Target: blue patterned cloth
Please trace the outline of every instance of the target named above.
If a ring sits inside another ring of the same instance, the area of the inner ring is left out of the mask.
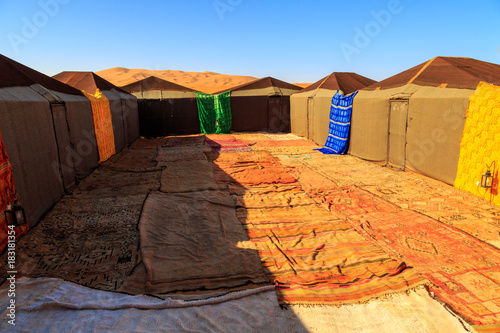
[[[323,149],[316,149],[325,154],[344,154],[347,150],[349,135],[351,117],[353,100],[357,92],[355,92],[346,96],[340,94],[338,90],[332,99],[332,104],[330,114],[329,134]]]

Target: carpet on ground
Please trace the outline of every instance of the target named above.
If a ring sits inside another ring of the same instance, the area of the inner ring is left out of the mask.
[[[224,137],[219,137],[221,136],[214,137],[210,135],[206,135],[206,143],[210,146],[213,151],[218,153],[231,152],[251,151],[252,149],[247,146],[243,141],[239,140],[232,136],[228,135]]]
[[[276,283],[278,299],[283,304],[333,305],[364,302],[374,297],[379,297],[389,293],[401,292],[425,283],[426,279],[402,262],[391,259],[381,248],[375,245],[355,231],[351,224],[338,218],[319,205],[303,191],[298,189],[276,193],[272,188],[268,191],[252,191],[236,194],[240,222],[244,225],[251,240],[257,248],[264,267],[272,282]]]
[[[449,186],[441,184],[431,180],[427,180],[420,177],[413,177],[395,187],[389,188],[378,186],[363,186],[364,189],[385,199],[397,205],[402,208],[412,210],[421,213],[448,225],[455,227],[479,239],[500,249],[500,208],[488,203],[483,200],[472,195]]]
[[[80,182],[77,188],[73,191],[72,196],[75,197],[98,198],[146,194],[152,190],[159,190],[161,171],[139,172],[133,172],[106,170],[96,170]]]
[[[143,172],[157,170],[161,169],[157,165],[156,156],[157,158],[157,150],[153,149],[135,149],[126,148],[117,154],[112,157],[102,165],[102,168],[111,170],[120,171]]]
[[[165,146],[170,147],[187,146],[191,146],[204,145],[205,143],[205,135],[188,135],[186,136],[171,136],[166,138],[166,142]]]
[[[234,202],[227,191],[202,191],[187,193],[169,194],[158,192],[150,193],[144,205],[139,224],[141,262],[124,285],[121,291],[133,294],[145,293],[159,295],[178,292],[192,294],[253,288],[269,282],[263,270],[256,250],[252,248],[245,231],[236,216]]]
[[[275,134],[265,133],[264,135],[268,138],[272,140],[282,141],[283,140],[304,140],[304,138],[300,136],[291,133]]]
[[[164,145],[167,139],[168,138],[159,138],[153,139],[145,138],[141,137],[133,143],[130,147],[132,149],[157,149],[157,147]]]
[[[279,183],[285,184],[296,182],[295,178],[289,174],[283,166],[277,161],[244,162],[220,162],[214,161],[213,166],[215,179],[218,183],[227,184],[225,183],[238,184],[249,184],[253,185]]]
[[[479,326],[499,324],[500,318],[500,251],[461,231],[416,212],[399,208],[395,210],[386,209],[382,207],[396,206],[374,195],[359,189],[349,191],[338,189],[338,195],[331,191],[328,198],[333,212],[346,212],[349,220],[363,235],[370,238],[395,258],[399,258],[414,267],[416,271],[427,277],[434,284],[429,287],[436,295],[473,324]]]
[[[166,163],[166,167],[163,171],[161,177],[161,191],[170,193],[181,192],[189,192],[207,190],[215,190],[224,188],[215,182],[212,164],[207,161],[199,160],[197,161],[173,162]]]
[[[190,332],[230,332],[245,331],[286,333],[291,332],[336,332],[340,333],[361,332],[377,333],[384,332],[472,332],[471,328],[436,301],[431,298],[425,289],[421,288],[406,294],[393,295],[385,299],[373,300],[367,303],[343,307],[308,307],[290,306],[286,309],[280,309],[272,286],[232,293],[216,298],[205,300],[188,302],[169,299],[164,300],[147,296],[132,296],[95,290],[57,279],[47,278],[32,279],[21,278],[16,281],[16,328],[21,328],[27,332],[39,331],[42,326],[45,331],[78,331],[86,332],[109,331],[136,331],[147,332],[164,330]],[[0,330],[6,331],[14,327],[8,323],[9,283],[0,286],[0,315],[5,319],[0,322]]]
[[[191,161],[202,160],[206,161],[207,157],[205,156],[205,152],[210,152],[211,150],[209,146],[203,145],[189,146],[165,147],[158,147],[158,154],[155,160],[158,162],[158,166],[162,167],[166,166],[170,162],[174,162]]]
[[[44,219],[40,222],[26,235],[16,243],[16,269],[20,275],[31,277],[57,277],[97,289],[113,291],[117,290],[133,269],[137,259],[139,243],[137,224],[146,194],[132,196],[101,198],[75,198],[67,196],[60,200]],[[4,270],[0,276],[0,280],[4,281],[8,276]],[[0,259],[3,264],[7,259],[5,253]]]
[[[213,155],[212,161],[221,162],[250,162],[273,161],[277,161],[277,158],[268,152],[263,150],[258,151],[233,152],[221,153],[223,154],[212,152],[208,154]]]

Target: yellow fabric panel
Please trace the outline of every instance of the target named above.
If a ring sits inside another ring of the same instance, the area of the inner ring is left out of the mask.
[[[454,184],[456,188],[470,192],[500,207],[500,196],[498,196],[498,171],[500,166],[500,87],[483,82],[480,82],[475,91],[469,100],[469,105],[460,147],[460,154],[456,179]],[[494,176],[494,186],[491,190],[480,187],[481,176],[487,171],[487,165],[491,165],[494,161],[496,164],[495,168],[490,170]]]
[[[115,147],[114,136],[111,112],[109,101],[98,89],[94,95],[84,92],[85,96],[91,101],[95,132],[99,155],[99,162],[104,162],[110,157],[115,154]]]

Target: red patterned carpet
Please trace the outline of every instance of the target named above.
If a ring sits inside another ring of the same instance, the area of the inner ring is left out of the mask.
[[[372,239],[393,257],[403,260],[429,279],[433,284],[428,287],[442,300],[475,325],[485,326],[497,324],[500,320],[500,251],[457,229],[441,223],[417,212],[400,208],[372,194],[353,186],[330,191],[323,199],[333,212],[344,214],[360,233]]]

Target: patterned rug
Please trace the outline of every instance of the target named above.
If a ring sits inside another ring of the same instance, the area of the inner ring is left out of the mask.
[[[334,213],[346,215],[360,233],[373,240],[392,256],[403,260],[429,279],[434,285],[429,287],[436,295],[473,324],[478,326],[499,324],[500,320],[500,251],[455,228],[443,224],[422,214],[409,210],[402,209],[374,195],[355,187],[331,190],[325,199]]]
[[[224,187],[215,182],[212,163],[200,160],[198,161],[172,162],[166,163],[166,168],[163,170],[161,178],[161,191],[170,193],[183,192],[189,192],[221,189]]]
[[[295,304],[322,305],[358,303],[387,294],[404,291],[424,283],[425,279],[403,263],[392,259],[380,248],[367,240],[354,230],[350,224],[341,220],[318,205],[299,188],[277,191],[272,187],[266,190],[262,187],[254,191],[243,192],[236,187],[229,187],[237,199],[238,217],[258,250],[262,263],[270,278],[277,286],[277,293],[280,304]]]
[[[206,143],[211,147],[213,151],[219,153],[229,152],[233,152],[252,151],[243,141],[239,140],[234,137],[230,135],[223,136],[221,135],[206,135]]]
[[[309,154],[314,153],[314,149],[319,148],[319,146],[309,145],[311,146],[281,146],[261,147],[257,147],[253,146],[252,149],[257,150],[261,150],[263,149],[270,152],[271,154],[276,155],[296,155]]]
[[[284,140],[263,140],[256,143],[256,144],[252,146],[253,148],[272,147],[304,147],[302,146],[311,147],[317,147],[317,145],[313,142],[308,140],[302,139],[295,140],[291,139],[286,139]]]
[[[269,282],[262,268],[256,251],[249,244],[247,235],[236,217],[234,203],[227,191],[203,191],[180,194],[151,193],[146,200],[139,225],[141,241],[141,255],[143,268],[136,269],[120,291],[135,294],[141,293],[154,294],[164,294],[176,292],[199,294],[209,291],[214,292],[221,290],[227,291],[245,288],[252,288]]]
[[[169,147],[158,147],[158,154],[155,160],[158,162],[158,166],[163,167],[167,165],[167,163],[172,162],[191,161],[202,160],[206,161],[207,159],[205,152],[211,151],[210,147],[201,145],[199,146]]]
[[[283,166],[278,161],[262,161],[257,163],[251,162],[217,162],[213,162],[214,175],[216,182],[223,184],[242,184],[253,185],[279,183],[284,184],[296,182],[295,178],[289,174]]]
[[[407,181],[394,188],[385,188],[378,186],[369,187],[365,186],[363,188],[405,209],[409,209],[423,214],[444,223],[457,228],[500,249],[500,209],[472,195],[448,186],[444,186],[432,181],[427,181],[420,178],[414,178]]]
[[[277,134],[273,134],[265,133],[264,135],[268,138],[272,140],[276,140],[280,141],[287,140],[304,140],[304,138],[300,136],[290,133]]]
[[[112,157],[102,165],[102,168],[110,170],[121,171],[139,172],[143,172],[155,170],[161,170],[157,165],[157,161],[155,160],[157,155],[157,150],[153,149],[134,149],[126,148],[118,154],[117,154]]]
[[[124,172],[108,170],[96,170],[91,174],[79,183],[78,187],[73,191],[72,196],[82,198],[100,198],[120,196],[124,196],[146,194],[152,190],[158,190],[160,185],[160,179],[161,171],[155,171],[139,173],[140,172]]]
[[[333,182],[339,187],[343,187],[354,184],[391,202],[402,208],[412,210],[426,215],[441,222],[457,228],[479,239],[500,249],[500,208],[494,206],[477,197],[444,184],[414,173],[406,172],[398,172],[349,156],[327,156],[323,158],[300,158],[296,156],[288,159],[300,161],[304,166],[308,167]]]
[[[205,143],[205,135],[189,135],[187,136],[173,136],[166,138],[166,142],[165,146],[170,147],[188,146],[199,145],[204,145]]]
[[[141,137],[130,146],[131,149],[157,149],[157,147],[164,145],[167,139],[165,138],[150,139]]]
[[[234,163],[239,162],[255,162],[255,163],[263,161],[277,161],[277,158],[267,151],[261,150],[259,151],[232,152],[221,153],[221,154],[212,152],[213,156],[212,161],[221,162],[230,162]]]
[[[137,225],[142,206],[146,196],[142,195],[113,197],[96,199],[88,198],[74,198],[68,195],[59,201],[46,217],[40,222],[26,235],[16,243],[16,268],[20,275],[31,277],[56,277],[97,289],[111,291],[116,291],[125,280],[133,268],[137,259],[139,242]],[[8,277],[3,269],[0,276],[0,281],[4,281]],[[7,258],[5,254],[0,259],[2,263],[6,262]]]

